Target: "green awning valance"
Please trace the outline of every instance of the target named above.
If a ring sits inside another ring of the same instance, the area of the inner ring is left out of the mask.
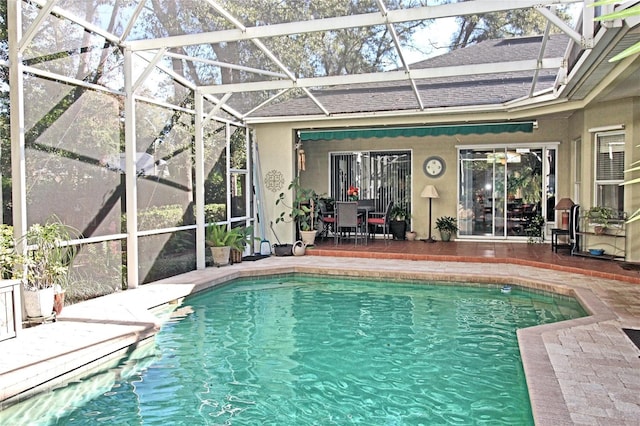
[[[403,137],[446,136],[475,134],[524,132],[531,133],[534,127],[534,122],[520,122],[516,123],[491,123],[481,124],[459,125],[422,126],[418,127],[393,127],[349,129],[318,130],[314,131],[299,131],[300,141],[356,139],[392,137]]]

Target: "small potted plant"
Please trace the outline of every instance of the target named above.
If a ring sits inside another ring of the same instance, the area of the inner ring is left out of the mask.
[[[435,228],[439,231],[441,236],[441,240],[445,242],[450,241],[452,234],[458,232],[457,219],[449,216],[443,216],[436,219]]]
[[[27,244],[28,248],[26,255],[19,257],[18,266],[23,267],[26,273],[23,285],[23,293],[26,313],[28,317],[37,318],[46,318],[52,315],[57,293],[56,313],[60,313],[63,303],[63,295],[69,281],[70,268],[76,254],[76,246],[64,244],[73,238],[78,233],[70,227],[56,220],[52,220],[44,224],[33,224],[17,243]]]
[[[417,232],[413,230],[412,230],[405,232],[405,236],[408,241],[413,241],[415,240],[417,236]]]
[[[604,233],[608,225],[610,220],[614,217],[614,210],[608,207],[594,206],[587,211],[587,215],[589,219],[590,224],[593,224],[594,231],[596,234],[600,234]]]
[[[241,263],[243,255],[249,245],[250,242],[255,240],[260,242],[260,238],[256,237],[253,237],[253,225],[248,227],[240,227],[234,228],[238,234],[238,240],[236,245],[231,247],[230,254],[230,259],[231,263]]]

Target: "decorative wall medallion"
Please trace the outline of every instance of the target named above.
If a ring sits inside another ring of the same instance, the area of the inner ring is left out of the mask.
[[[274,169],[267,172],[264,178],[264,183],[266,188],[273,192],[279,191],[283,188],[284,182],[284,177],[280,171]]]
[[[423,170],[426,175],[433,178],[439,177],[444,173],[446,168],[445,163],[443,159],[437,156],[431,156],[424,161],[423,166]]]

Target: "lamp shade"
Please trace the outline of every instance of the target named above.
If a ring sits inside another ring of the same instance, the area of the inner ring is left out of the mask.
[[[556,205],[554,209],[557,210],[569,210],[574,204],[574,202],[569,198],[562,198]]]
[[[423,190],[421,194],[422,199],[423,198],[439,198],[439,195],[434,185],[426,185]]]

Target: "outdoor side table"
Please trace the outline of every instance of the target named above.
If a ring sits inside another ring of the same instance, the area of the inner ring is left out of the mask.
[[[551,228],[551,245],[552,251],[557,252],[558,248],[562,248],[571,249],[571,245],[568,239],[570,233],[568,229],[556,228]],[[567,236],[567,242],[559,242],[558,236]]]

